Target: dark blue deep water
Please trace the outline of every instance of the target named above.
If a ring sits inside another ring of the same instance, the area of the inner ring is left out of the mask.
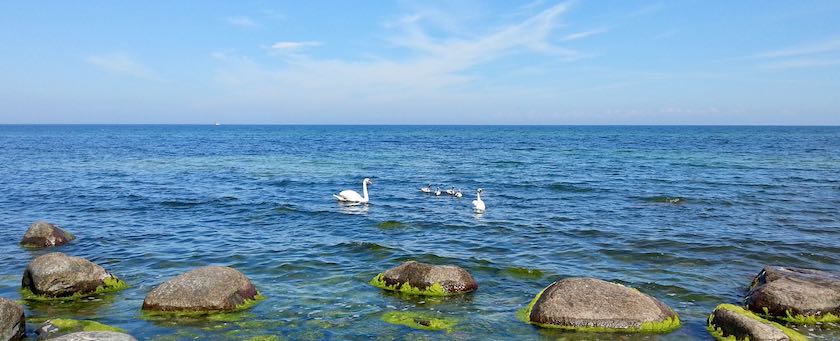
[[[539,339],[706,340],[705,318],[718,303],[739,303],[752,277],[768,263],[840,271],[840,127],[490,127],[308,126],[0,126],[0,296],[20,301],[20,277],[29,260],[50,250],[25,250],[17,244],[29,224],[43,218],[77,234],[78,240],[53,250],[90,259],[126,280],[131,288],[90,302],[63,304],[25,303],[30,332],[44,319],[59,316],[94,320],[120,327],[142,340],[203,339],[240,340],[261,335],[276,335],[283,339],[534,340]],[[668,335],[577,334],[542,330],[518,321],[515,312],[552,281],[572,276],[589,276],[622,283],[665,301],[681,316],[685,326]],[[193,268],[212,264],[233,266],[248,276],[268,299],[235,317],[164,321],[144,319],[139,309],[146,293],[165,280]],[[408,298],[384,292],[366,283],[377,273],[410,259],[439,264],[456,264],[469,270],[481,286],[476,293],[445,299]],[[381,321],[382,313],[397,310],[431,312],[461,321],[451,332],[420,331]],[[360,190],[363,177],[374,178],[369,206],[349,207],[337,204],[330,195],[345,189]],[[428,183],[461,187],[465,198],[425,196],[417,188]],[[808,326],[799,329],[817,338],[840,339],[839,326]],[[476,188],[483,187],[487,213],[473,214],[471,202]],[[384,228],[377,224],[397,220],[403,226]]]

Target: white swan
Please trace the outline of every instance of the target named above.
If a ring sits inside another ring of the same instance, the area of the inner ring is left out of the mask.
[[[457,198],[461,198],[463,195],[460,189],[458,189],[454,194],[455,197]]]
[[[455,195],[456,192],[454,187],[450,187],[452,188],[446,190],[446,193],[449,195]]]
[[[352,190],[346,190],[342,191],[337,195],[333,195],[338,201],[356,203],[368,203],[369,199],[367,185],[371,185],[373,183],[371,179],[365,178],[363,181],[363,196]]]
[[[435,196],[440,196],[442,193],[440,189],[438,188],[437,187],[434,193]]]
[[[477,190],[477,199],[472,202],[475,210],[478,213],[483,213],[485,210],[485,204],[480,197],[480,195],[483,191],[484,190],[480,188],[478,189]]]
[[[431,188],[431,184],[430,184],[427,186],[421,187],[420,190],[421,192],[426,193],[430,193],[432,192]]]

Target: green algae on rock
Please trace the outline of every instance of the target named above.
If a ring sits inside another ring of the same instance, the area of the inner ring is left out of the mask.
[[[472,276],[465,270],[459,267],[450,265],[433,265],[412,261],[408,261],[394,268],[388,270],[375,276],[369,283],[381,289],[399,292],[412,295],[437,296],[449,296],[474,291],[479,287]]]
[[[50,324],[60,329],[60,333],[67,333],[81,331],[109,331],[125,333],[125,330],[120,328],[107,325],[96,321],[90,320],[60,319],[52,319],[45,322],[44,324]]]
[[[591,278],[567,278],[551,284],[535,296],[528,306],[518,312],[518,318],[539,327],[564,329],[585,332],[623,332],[646,333],[668,333],[680,327],[681,323],[677,314],[663,303],[634,289],[622,285]]]
[[[502,272],[513,277],[525,279],[538,279],[543,277],[544,273],[537,269],[533,269],[521,267],[510,267],[504,269]]]
[[[222,322],[238,322],[255,317],[251,314],[245,312],[260,302],[267,298],[258,292],[252,299],[246,299],[243,303],[236,306],[230,310],[218,311],[167,311],[143,310],[141,315],[144,319],[156,321],[185,320],[185,321],[194,320],[206,320]]]
[[[83,258],[70,256],[57,252],[53,252],[36,257],[27,266],[21,279],[22,297],[31,300],[49,300],[57,298],[64,300],[70,300],[99,293],[111,292],[123,289],[128,285],[109,273],[102,267]]]
[[[393,311],[384,313],[381,318],[384,321],[393,324],[401,325],[416,329],[427,330],[441,330],[449,332],[456,326],[458,322],[456,319],[448,317],[443,317],[432,314],[419,312],[411,312]]]
[[[707,329],[713,337],[719,340],[735,341],[744,340],[780,340],[803,341],[809,340],[806,337],[796,331],[774,322],[762,318],[750,311],[738,306],[730,304],[720,304],[715,309],[708,317]]]
[[[256,288],[246,276],[237,270],[229,267],[215,266],[207,266],[186,272],[161,284],[146,295],[142,307],[143,311],[166,312],[173,312],[193,314],[240,311],[251,307],[262,299]]]
[[[24,300],[31,301],[51,302],[52,301],[74,301],[93,296],[121,291],[128,288],[128,284],[120,279],[112,276],[104,279],[102,285],[98,286],[94,291],[85,293],[78,292],[70,296],[58,297],[53,297],[42,295],[38,295],[32,292],[32,290],[26,287],[20,289],[21,296]]]
[[[745,301],[745,306],[753,312],[797,324],[811,324],[833,322],[840,322],[840,274],[811,269],[775,266],[766,266],[753,280]]]

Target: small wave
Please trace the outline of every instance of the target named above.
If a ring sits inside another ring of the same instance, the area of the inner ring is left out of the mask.
[[[274,211],[275,212],[279,214],[288,214],[293,213],[299,211],[295,208],[290,206],[278,206],[273,209]]]
[[[596,191],[596,189],[588,187],[581,186],[577,184],[574,184],[558,182],[559,183],[554,183],[548,186],[548,188],[554,191],[560,192],[564,192],[583,193],[592,192]]]
[[[509,267],[502,270],[503,274],[509,275],[513,277],[525,279],[538,279],[542,278],[545,274],[542,270],[534,269],[524,267]]]
[[[389,220],[378,223],[376,226],[379,228],[384,229],[388,229],[404,227],[406,225],[402,223],[402,222],[394,220]]]
[[[653,203],[662,203],[673,204],[677,205],[686,203],[686,199],[681,197],[659,196],[654,196],[648,197],[643,198],[643,201]]]
[[[167,207],[176,208],[189,208],[197,206],[206,204],[223,203],[231,202],[239,200],[236,196],[223,196],[221,197],[215,198],[207,200],[191,199],[176,199],[164,200],[160,202],[160,204]]]

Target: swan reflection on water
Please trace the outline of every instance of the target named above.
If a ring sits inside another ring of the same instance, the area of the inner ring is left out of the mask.
[[[338,205],[342,213],[347,214],[367,214],[369,210],[369,205],[366,203],[339,202],[338,202]]]

